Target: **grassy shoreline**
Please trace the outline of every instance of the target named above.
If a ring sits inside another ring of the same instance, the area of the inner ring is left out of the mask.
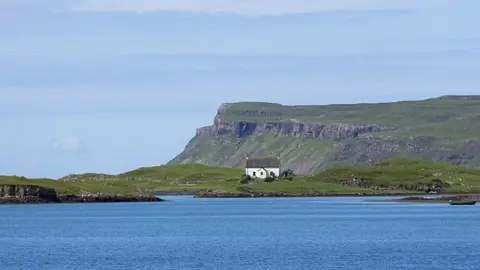
[[[283,179],[269,183],[257,180],[245,184],[241,183],[243,170],[236,168],[220,168],[197,164],[171,165],[143,168],[116,175],[100,174],[90,174],[68,175],[57,180],[51,179],[28,179],[24,177],[10,176],[0,176],[0,185],[35,185],[56,190],[59,195],[66,195],[88,193],[93,194],[134,195],[192,195],[200,197],[292,197],[375,196],[392,196],[464,194],[471,194],[480,193],[480,169],[449,165],[445,163],[403,159],[390,159],[374,165],[348,166],[339,166],[314,175],[304,176],[299,176],[290,181]],[[438,194],[427,194],[435,190]]]

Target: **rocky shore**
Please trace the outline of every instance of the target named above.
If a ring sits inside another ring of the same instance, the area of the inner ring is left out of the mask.
[[[480,201],[480,195],[475,195],[472,194],[468,195],[458,195],[444,196],[430,197],[412,196],[399,199],[385,200],[376,200],[376,202],[403,202],[408,203],[406,202],[423,203],[447,203],[450,201]]]
[[[104,194],[87,194],[83,195],[59,195],[60,202],[65,203],[93,203],[124,202],[159,202],[164,200],[154,196],[143,196],[139,195],[133,196],[118,195]]]
[[[355,197],[360,196],[364,197],[385,196],[397,196],[418,195],[418,193],[401,193],[403,194],[395,193],[380,193],[376,194],[368,193],[351,193],[339,194],[317,193],[294,194],[292,193],[276,193],[254,192],[243,192],[239,193],[219,192],[201,192],[194,195],[198,198],[248,198],[271,197]]]
[[[36,204],[59,203],[109,203],[116,202],[160,202],[164,200],[154,196],[144,196],[142,195],[128,196],[116,194],[98,194],[86,193],[78,194],[58,195],[55,189],[47,188],[31,185],[4,185],[0,187],[0,204]]]
[[[0,204],[11,203],[29,203],[33,204],[48,203],[56,203],[60,202],[60,201],[55,190],[50,188],[45,188],[37,186],[29,185],[4,185],[0,187]]]

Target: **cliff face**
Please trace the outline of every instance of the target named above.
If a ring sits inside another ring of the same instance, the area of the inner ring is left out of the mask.
[[[480,96],[446,96],[434,99],[392,103],[313,106],[287,106],[271,103],[242,103],[222,104],[218,110],[212,125],[197,129],[196,134],[181,153],[170,162],[170,164],[199,163],[215,166],[236,167],[244,167],[246,155],[281,155],[283,169],[290,168],[298,174],[309,174],[339,165],[370,164],[394,157],[404,157],[447,162],[451,164],[476,166],[480,166],[480,141],[477,136],[480,132]]]
[[[244,138],[248,136],[258,136],[267,133],[271,133],[277,136],[290,136],[305,139],[334,140],[339,140],[356,137],[361,134],[391,131],[396,130],[398,127],[390,126],[368,125],[338,124],[329,124],[303,123],[299,121],[285,120],[287,121],[238,121],[226,120],[221,117],[221,115],[217,115],[214,120],[214,125],[200,128],[196,132],[196,136],[231,136],[237,138]]]

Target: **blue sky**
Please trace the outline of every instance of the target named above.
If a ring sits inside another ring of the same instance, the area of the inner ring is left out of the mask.
[[[0,174],[58,178],[69,173],[95,172],[118,173],[139,167],[163,164],[180,152],[198,127],[211,123],[219,105],[224,102],[247,101],[267,101],[288,104],[320,104],[388,101],[425,98],[447,94],[480,94],[480,41],[479,20],[480,0],[427,0],[423,1],[397,0],[265,0],[251,1],[229,0],[139,0],[135,1],[119,0],[2,0],[0,6],[0,119],[3,124],[0,140]]]

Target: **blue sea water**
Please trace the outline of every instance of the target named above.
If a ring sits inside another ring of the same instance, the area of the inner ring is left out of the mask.
[[[77,204],[35,205],[0,205],[0,269],[228,269],[448,269],[480,269],[480,206],[452,206],[441,204],[409,204],[364,202],[365,198],[269,198],[227,199],[199,199],[171,196],[169,202],[158,203]]]

